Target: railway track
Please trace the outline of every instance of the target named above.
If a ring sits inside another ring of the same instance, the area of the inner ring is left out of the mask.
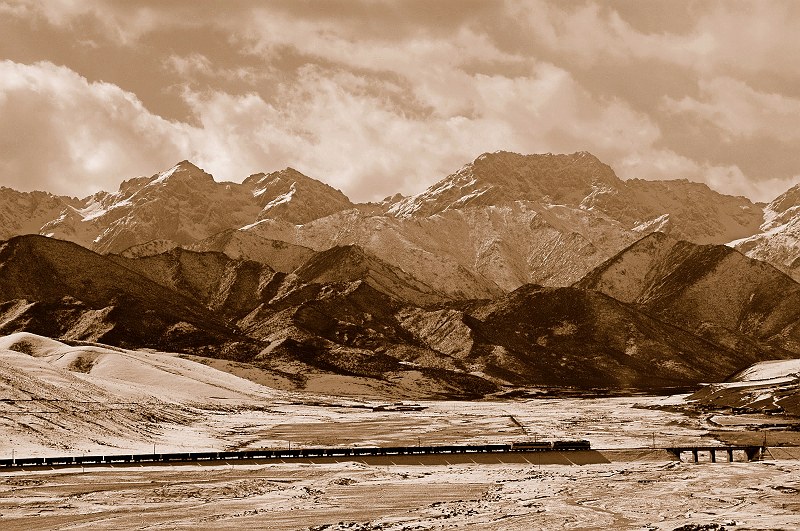
[[[243,460],[294,459],[328,457],[358,457],[375,456],[461,454],[566,451],[590,450],[590,445],[585,441],[558,441],[549,445],[507,444],[422,446],[324,448],[276,449],[268,449],[210,452],[194,452],[70,456],[48,457],[25,457],[10,459],[0,459],[0,468],[8,468],[32,466],[58,466],[132,463],[153,463]]]

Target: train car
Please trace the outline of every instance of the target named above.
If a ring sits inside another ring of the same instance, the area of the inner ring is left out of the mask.
[[[538,451],[549,450],[553,448],[553,443],[548,441],[515,441],[511,443],[511,451]]]
[[[586,440],[572,440],[570,441],[557,441],[553,442],[553,450],[587,450],[591,449],[590,441]]]

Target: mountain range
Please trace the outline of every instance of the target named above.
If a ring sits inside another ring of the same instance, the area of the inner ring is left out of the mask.
[[[291,169],[250,176],[241,183],[221,183],[186,160],[156,175],[125,180],[114,194],[103,192],[81,199],[0,188],[0,302],[0,333],[23,331],[65,340],[97,342],[129,348],[149,348],[229,360],[282,378],[301,388],[311,375],[329,374],[375,384],[390,393],[411,396],[480,396],[510,387],[552,386],[640,388],[681,386],[723,379],[757,361],[800,357],[800,186],[764,206],[687,181],[621,180],[591,153],[528,155],[500,152],[483,155],[416,196],[392,196],[378,203],[354,204],[342,192]]]

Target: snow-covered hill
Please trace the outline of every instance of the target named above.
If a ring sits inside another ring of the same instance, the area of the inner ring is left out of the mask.
[[[92,451],[121,453],[126,450],[140,452],[158,440],[161,451],[179,451],[211,444],[197,429],[187,428],[183,436],[179,427],[194,422],[207,422],[214,409],[230,408],[232,404],[273,401],[283,395],[279,392],[225,372],[171,354],[123,349],[99,344],[62,342],[31,333],[20,332],[0,337],[0,425],[6,447],[11,440],[19,455],[21,447],[34,455],[59,455]],[[210,408],[204,412],[197,406]]]
[[[688,401],[710,408],[725,409],[730,408],[736,411],[767,412],[771,414],[780,413],[795,416],[800,415],[800,359],[790,359],[788,360],[764,361],[755,364],[735,375],[726,382],[712,384],[707,386],[688,397]]]

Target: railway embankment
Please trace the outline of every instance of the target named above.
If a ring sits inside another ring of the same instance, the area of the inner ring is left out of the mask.
[[[749,462],[754,456],[743,448],[720,447],[715,449],[732,458],[713,459],[708,448],[699,449],[697,458],[689,447],[676,454],[675,448],[555,449],[516,449],[507,445],[367,448],[325,448],[285,450],[248,450],[242,451],[158,454],[96,455],[0,459],[0,470],[90,467],[208,466],[231,465],[303,464],[326,464],[342,462],[357,462],[373,466],[418,466],[515,464],[544,465],[586,465],[619,462],[676,462],[689,455],[688,462],[725,464],[731,462]],[[800,447],[772,447],[759,449],[757,460],[800,459]]]

